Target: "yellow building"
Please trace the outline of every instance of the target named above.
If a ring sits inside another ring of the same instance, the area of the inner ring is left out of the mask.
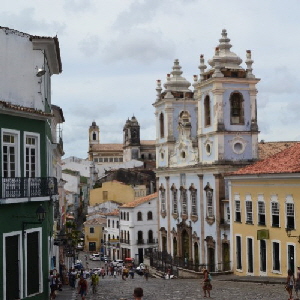
[[[296,272],[296,267],[300,265],[300,144],[297,144],[271,157],[239,170],[227,176],[229,186],[231,237],[231,259],[233,272],[238,275],[286,277],[288,268]],[[286,232],[287,227],[292,233]]]
[[[135,198],[136,192],[135,188],[130,185],[116,181],[112,181],[108,182],[103,182],[102,187],[94,189],[90,191],[90,201],[89,205],[92,206],[109,201],[115,201],[124,204],[133,201]],[[141,186],[144,188],[139,188],[138,191],[138,196],[142,191],[146,190],[146,186]]]
[[[83,224],[84,226],[84,237],[85,235],[84,251],[95,252],[100,252],[101,246],[101,240],[103,237],[103,229],[106,225],[106,218],[96,217],[98,218],[93,218],[88,220]]]

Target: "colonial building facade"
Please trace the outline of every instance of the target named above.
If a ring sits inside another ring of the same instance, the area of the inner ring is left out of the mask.
[[[299,249],[300,237],[299,233],[300,223],[299,217],[300,179],[300,145],[299,143],[273,156],[241,169],[226,177],[229,184],[230,209],[232,213],[230,221],[231,227],[231,258],[233,270],[236,275],[286,277],[289,268],[296,274],[300,262]]]
[[[46,299],[49,295],[49,285],[48,280],[49,268],[54,266],[53,257],[55,253],[52,247],[54,202],[57,201],[58,190],[57,181],[53,171],[60,172],[54,160],[62,155],[62,149],[58,149],[58,145],[54,129],[57,123],[63,122],[62,112],[57,114],[56,108],[51,107],[51,76],[62,72],[59,43],[57,37],[50,37],[34,36],[8,28],[0,27],[0,38],[1,52],[0,63],[2,70],[0,77],[0,155],[0,197],[1,207],[0,250],[2,259],[0,265],[0,299]]]
[[[258,128],[256,114],[256,84],[260,81],[252,74],[252,66],[251,51],[246,52],[246,68],[241,67],[242,59],[231,51],[231,45],[225,29],[223,31],[213,58],[208,61],[210,68],[205,65],[203,55],[200,56],[200,79],[195,74],[192,91],[191,84],[182,75],[181,67],[178,60],[175,60],[172,72],[168,75],[163,90],[160,79],[157,83],[157,97],[154,104],[156,119],[156,160],[159,195],[158,213],[159,217],[159,250],[167,252],[173,256],[195,265],[204,264],[212,271],[226,270],[230,269],[230,231],[227,222],[229,209],[227,187],[227,183],[224,179],[224,174],[237,169],[250,163],[257,159],[258,147]]]

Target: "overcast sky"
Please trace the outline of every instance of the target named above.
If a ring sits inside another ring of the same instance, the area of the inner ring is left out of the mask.
[[[172,69],[174,59],[178,58],[185,78],[191,82],[194,74],[199,74],[199,55],[204,54],[205,60],[212,58],[223,28],[227,29],[228,35],[233,46],[231,50],[245,60],[246,50],[252,50],[253,72],[262,81],[257,85],[258,121],[260,131],[259,140],[272,141],[285,140],[300,140],[300,22],[300,0],[254,0],[248,1],[234,0],[69,0],[15,0],[2,2],[0,15],[1,25],[34,35],[51,36],[57,35],[59,39],[63,69],[62,75],[52,75],[52,103],[59,106],[63,109],[65,120],[63,131],[65,158],[73,155],[83,158],[87,158],[88,142],[88,128],[94,120],[100,127],[100,143],[122,143],[122,130],[127,118],[135,115],[141,125],[141,139],[155,139],[155,124],[153,103],[156,96],[156,80],[161,79],[164,83],[167,75]]]

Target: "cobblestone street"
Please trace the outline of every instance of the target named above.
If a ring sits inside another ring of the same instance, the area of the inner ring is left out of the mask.
[[[90,288],[86,300],[107,299],[108,300],[133,299],[133,289],[136,287],[142,287],[144,290],[144,300],[150,300],[175,299],[179,300],[186,299],[204,299],[203,294],[199,280],[181,279],[166,280],[155,278],[151,278],[147,281],[139,275],[135,275],[135,279],[128,279],[124,282],[119,275],[115,278],[108,276],[100,280],[97,292],[94,296]],[[247,282],[236,282],[219,280],[214,278],[212,282],[213,288],[211,295],[211,299],[243,299],[247,300],[262,299],[282,300],[288,298],[287,294],[282,284],[267,284]],[[64,287],[64,291],[59,293],[56,300],[62,300],[81,299],[75,292],[68,287]]]

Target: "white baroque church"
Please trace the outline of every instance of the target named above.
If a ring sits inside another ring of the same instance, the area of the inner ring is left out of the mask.
[[[157,83],[157,96],[154,104],[156,119],[156,169],[158,181],[159,197],[158,213],[159,217],[159,250],[164,251],[176,258],[181,258],[186,262],[197,265],[201,264],[207,265],[210,271],[230,270],[230,232],[229,223],[230,217],[228,187],[223,175],[253,162],[258,158],[258,134],[256,97],[257,93],[256,85],[259,81],[252,72],[251,50],[246,51],[245,67],[241,67],[242,59],[231,51],[231,43],[224,28],[213,58],[208,60],[209,68],[205,65],[204,55],[200,55],[200,76],[194,75],[193,90],[190,82],[183,77],[179,61],[175,59],[172,73],[167,75],[163,90],[160,79]]]

